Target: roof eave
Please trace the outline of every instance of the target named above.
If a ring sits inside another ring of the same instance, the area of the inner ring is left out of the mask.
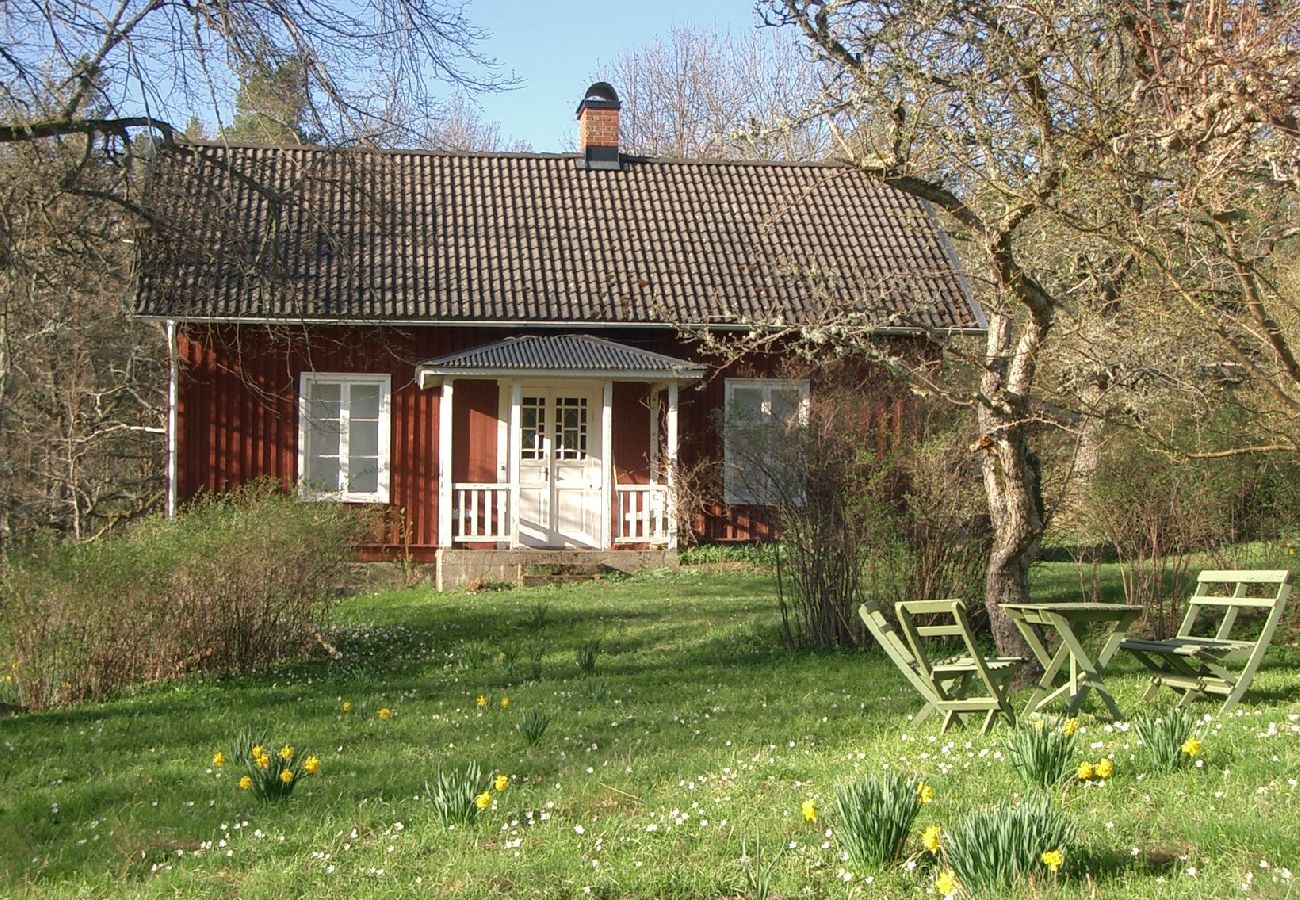
[[[696,322],[666,322],[539,320],[500,319],[429,319],[425,318],[360,320],[355,318],[311,317],[198,316],[149,313],[131,313],[135,319],[162,323],[195,324],[277,325],[294,326],[308,325],[394,327],[447,327],[518,328],[523,327],[594,330],[665,328],[717,331],[768,331],[797,330],[799,326],[787,324]],[[987,323],[975,325],[943,327],[903,326],[878,326],[867,329],[868,333],[885,336],[962,336],[987,334]]]
[[[534,378],[636,382],[687,382],[702,379],[707,373],[707,368],[693,367],[668,370],[655,369],[548,368],[524,369],[520,368],[438,367],[421,365],[416,367],[416,381],[420,388],[425,389],[441,384],[448,379],[459,378],[493,380],[505,378]]]

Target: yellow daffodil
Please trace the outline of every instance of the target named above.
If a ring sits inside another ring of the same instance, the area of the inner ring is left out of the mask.
[[[486,707],[488,704],[488,698],[484,695],[478,695],[476,702],[476,706],[481,709]]]
[[[818,814],[814,800],[808,799],[801,803],[801,812],[805,820],[809,822],[816,822]]]
[[[349,713],[352,709],[352,703],[349,701],[343,701],[341,704],[341,708],[343,713]]]
[[[503,710],[509,708],[510,702],[509,697],[503,697],[500,702],[500,706]]]
[[[490,792],[485,791],[474,798],[477,809],[482,810],[486,809],[490,806],[492,801]]]
[[[941,828],[936,825],[931,825],[926,828],[921,836],[922,843],[926,850],[933,854],[937,854],[940,846],[940,838]]]
[[[218,767],[222,766],[225,761],[224,753],[221,751],[216,751],[212,758],[212,765]]]
[[[1070,718],[1063,723],[1061,727],[1061,732],[1066,736],[1072,736],[1077,732],[1079,725],[1078,718]]]
[[[509,786],[509,777],[504,774],[499,774],[495,777],[494,784],[496,791],[503,792]]]
[[[248,775],[244,775],[239,779],[238,786],[240,790],[250,790],[252,786],[252,778]]]
[[[392,718],[393,714],[392,710],[386,706],[378,710],[378,717],[383,720],[389,720]]]
[[[1109,758],[1103,758],[1096,763],[1095,768],[1095,774],[1102,779],[1109,779],[1114,774],[1114,766],[1113,761]]]
[[[1095,774],[1095,769],[1091,762],[1086,761],[1079,763],[1077,774],[1079,780],[1086,781],[1091,780]]]
[[[1192,757],[1196,756],[1200,753],[1202,745],[1200,740],[1195,737],[1189,737],[1183,744],[1181,748],[1182,752],[1187,755]]]
[[[303,767],[306,772],[311,775],[315,775],[319,772],[321,765],[319,758],[314,755],[309,755],[304,762]]]
[[[937,875],[934,884],[936,891],[940,894],[946,896],[956,893],[956,880],[954,874],[949,870],[944,870]]]
[[[933,801],[934,797],[934,790],[928,783],[922,782],[918,788],[918,797],[921,804],[927,804]]]
[[[256,758],[256,763],[260,768],[265,769],[269,768],[271,760],[269,755],[264,753]]]
[[[263,754],[264,750],[263,746],[259,744],[252,747],[250,751],[250,755],[254,758],[260,757]]]
[[[295,777],[291,769],[285,769],[280,772],[279,779],[281,782],[287,785],[293,781]]]
[[[1043,852],[1040,858],[1043,863],[1049,870],[1053,874],[1057,872],[1064,863],[1064,855],[1058,848]]]
[[[279,755],[283,760],[287,761],[291,760],[295,752],[293,747],[289,745],[285,745],[279,750]]]

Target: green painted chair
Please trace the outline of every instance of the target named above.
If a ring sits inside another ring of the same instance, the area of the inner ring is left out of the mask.
[[[1119,646],[1134,655],[1152,672],[1151,682],[1142,700],[1149,701],[1164,684],[1180,694],[1179,707],[1183,707],[1204,693],[1226,697],[1220,712],[1229,712],[1249,689],[1279,623],[1292,587],[1289,570],[1227,571],[1206,570],[1200,574],[1194,595],[1189,599],[1187,612],[1175,636],[1162,640],[1125,639]],[[1265,615],[1257,637],[1243,639],[1237,621],[1242,610],[1262,610]]]
[[[926,704],[913,720],[916,725],[936,712],[944,714],[941,733],[960,721],[961,714],[985,712],[982,732],[987,733],[1000,713],[1014,726],[1015,714],[1008,697],[1010,678],[1025,660],[1018,657],[985,657],[977,650],[962,600],[909,601],[895,605],[900,628],[891,625],[876,604],[869,602],[862,605],[859,612],[864,622],[890,658],[922,697]],[[932,650],[936,639],[957,639],[962,652],[932,661]]]

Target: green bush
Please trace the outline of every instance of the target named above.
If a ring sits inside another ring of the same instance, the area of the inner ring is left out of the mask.
[[[486,779],[478,763],[472,761],[465,768],[438,772],[435,782],[431,785],[426,782],[426,794],[433,802],[435,816],[440,824],[447,826],[465,825],[473,822],[480,812],[489,808],[492,800],[490,779]]]
[[[834,808],[840,823],[834,831],[853,865],[864,869],[875,869],[897,860],[922,804],[920,779],[894,771],[877,776],[869,776],[854,782],[835,786]]]
[[[239,789],[252,792],[254,796],[263,801],[287,799],[304,776],[319,772],[320,762],[317,757],[286,744],[278,748],[264,737],[255,737],[249,732],[244,732],[237,740],[232,752],[232,760],[244,772],[237,783]]]
[[[1161,713],[1147,713],[1133,720],[1132,728],[1140,744],[1142,753],[1151,768],[1158,772],[1165,772],[1190,765],[1200,752],[1200,740],[1194,736],[1195,718],[1185,710],[1176,709]]]
[[[29,708],[102,697],[131,685],[196,672],[251,671],[302,652],[315,638],[332,605],[332,592],[365,529],[364,517],[352,509],[327,503],[302,503],[278,493],[268,484],[257,484],[222,497],[200,500],[172,519],[152,518],[118,535],[87,544],[52,546],[6,557],[0,571],[0,658],[14,662],[16,703]]]
[[[1047,797],[1042,795],[1028,799],[1019,805],[1001,804],[970,812],[942,836],[942,856],[944,864],[953,872],[964,891],[974,896],[991,895],[1009,890],[1034,869],[1053,870],[1068,856],[1075,839],[1075,826]],[[1061,854],[1054,858],[1045,854]]]
[[[1027,785],[1047,790],[1063,784],[1074,774],[1078,753],[1076,734],[1077,720],[1071,718],[1062,723],[1043,720],[1021,724],[1008,737],[1006,747],[1008,760]]]

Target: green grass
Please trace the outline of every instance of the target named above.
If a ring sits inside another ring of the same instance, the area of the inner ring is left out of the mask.
[[[778,650],[774,601],[765,573],[741,570],[653,574],[622,581],[460,596],[414,590],[355,597],[341,607],[340,660],[312,661],[254,678],[181,681],[108,702],[0,720],[0,894],[20,896],[333,896],[582,897],[736,897],[747,894],[743,845],[761,839],[765,862],[775,859],[771,897],[932,897],[933,867],[918,843],[921,828],[954,824],[967,810],[1023,795],[1025,789],[1003,756],[1004,726],[985,739],[972,724],[939,738],[936,725],[908,726],[917,698],[881,654],[786,655]],[[1091,896],[1114,897],[1240,896],[1289,897],[1300,853],[1300,651],[1276,646],[1240,714],[1203,724],[1203,767],[1162,775],[1146,773],[1130,734],[1085,714],[1078,739],[1090,759],[1112,754],[1117,770],[1108,785],[1071,785],[1054,793],[1078,826],[1081,850],[1055,879],[1043,877],[1015,897]],[[915,773],[935,788],[935,801],[923,807],[907,850],[917,867],[848,873],[828,817],[836,785],[887,767]],[[239,772],[209,765],[246,728],[321,756],[322,773],[305,779],[286,802],[262,805],[235,787]],[[512,781],[470,828],[439,826],[424,784],[471,761]],[[1122,707],[1136,712],[1142,685],[1138,671],[1126,662],[1110,680]],[[1072,569],[1041,566],[1037,593],[1071,600]],[[530,748],[517,726],[534,709],[554,717],[538,744]],[[581,676],[576,652],[593,639],[601,642],[595,676]],[[799,807],[811,798],[821,814],[807,823]],[[541,653],[543,677],[533,680],[530,659]],[[547,604],[543,624],[533,624],[537,604]]]

